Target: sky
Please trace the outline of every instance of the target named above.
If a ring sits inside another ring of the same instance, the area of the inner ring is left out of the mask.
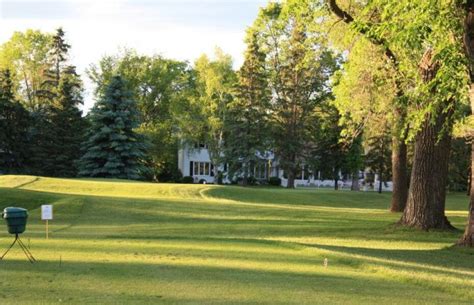
[[[234,67],[238,68],[242,63],[245,46],[243,41],[246,28],[251,25],[258,13],[258,9],[266,4],[268,0],[61,0],[0,0],[0,44],[8,40],[14,31],[23,31],[29,28],[39,29],[45,32],[52,32],[59,27],[63,27],[68,41],[72,46],[70,59],[81,74],[86,88],[84,110],[90,109],[94,101],[91,93],[93,88],[84,71],[92,63],[96,63],[104,54],[116,54],[120,48],[135,48],[139,53],[150,54],[159,54],[170,58],[192,62],[203,53],[213,54],[215,47],[219,47],[234,57]]]

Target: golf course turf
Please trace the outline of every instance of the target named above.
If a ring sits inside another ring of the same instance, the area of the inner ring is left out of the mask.
[[[143,183],[117,180],[85,179],[61,179],[26,176],[0,176],[0,209],[11,205],[29,209],[28,226],[22,238],[38,261],[35,265],[29,263],[19,247],[15,247],[0,263],[0,304],[314,304],[474,304],[474,250],[451,247],[462,234],[467,214],[468,197],[464,194],[448,194],[446,215],[459,232],[425,232],[394,226],[400,215],[388,211],[390,193],[335,191],[328,189],[295,189],[202,185]],[[50,222],[50,239],[45,239],[45,223],[40,220],[40,204],[53,204],[54,220]],[[0,230],[0,250],[6,249],[13,239],[2,220]]]

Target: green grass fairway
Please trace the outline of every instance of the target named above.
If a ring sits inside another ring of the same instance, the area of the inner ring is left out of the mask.
[[[31,266],[17,246],[0,264],[0,304],[248,304],[474,304],[474,250],[450,247],[463,232],[423,232],[398,228],[393,225],[401,215],[387,212],[391,194],[353,193],[345,191],[266,188],[247,188],[223,186],[137,183],[114,180],[40,178],[27,176],[0,176],[0,208],[11,206],[26,207],[30,212],[29,224],[23,238],[39,262]],[[453,194],[448,196],[447,215],[454,225],[461,230],[466,222],[468,199],[464,194]],[[53,203],[55,219],[52,223],[52,238],[45,240],[44,224],[40,219],[39,205]],[[0,249],[6,248],[13,238],[6,233],[5,222],[0,222]],[[322,264],[326,257],[329,263],[327,267]]]

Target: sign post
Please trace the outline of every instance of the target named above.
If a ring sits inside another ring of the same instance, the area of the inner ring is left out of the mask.
[[[49,233],[48,222],[53,219],[53,209],[52,205],[42,205],[41,208],[41,218],[46,221],[46,239],[50,238],[49,237]]]

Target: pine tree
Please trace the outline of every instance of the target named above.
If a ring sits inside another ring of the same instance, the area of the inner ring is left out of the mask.
[[[55,35],[53,36],[49,51],[47,55],[49,68],[44,73],[43,79],[44,79],[38,94],[44,98],[49,100],[53,100],[57,97],[61,78],[63,74],[75,74],[75,69],[67,65],[68,55],[70,45],[65,42],[65,33],[62,28],[58,28]]]
[[[52,109],[51,120],[54,130],[54,140],[52,149],[54,153],[52,157],[54,161],[53,175],[63,177],[72,177],[77,176],[77,172],[76,161],[81,157],[80,150],[81,144],[84,139],[84,131],[86,127],[86,123],[84,118],[82,118],[82,112],[78,107],[83,103],[82,96],[82,85],[77,75],[73,72],[63,73],[60,79],[56,98]]]
[[[127,87],[125,81],[119,76],[115,76],[111,80],[102,97],[96,104],[92,110],[91,115],[91,127],[88,134],[88,138],[83,145],[83,149],[84,153],[78,164],[80,176],[110,178],[130,179],[137,180],[142,178],[147,169],[142,165],[145,158],[145,150],[146,146],[143,137],[133,130],[139,126],[138,112],[135,101],[132,98],[131,92],[126,89]]]
[[[19,102],[14,99],[13,87],[10,72],[7,70],[0,73],[0,173],[19,173],[24,172],[26,164],[27,148],[28,125],[29,121],[27,112]]]
[[[83,103],[82,96],[82,84],[74,66],[68,64],[68,52],[71,46],[65,42],[65,33],[60,27],[53,37],[47,57],[49,69],[44,72],[42,86],[38,93],[45,104],[35,116],[36,120],[34,156],[35,173],[41,175],[67,177],[77,176],[77,169],[74,165],[80,156],[80,145],[83,140],[85,122],[79,107]]]
[[[247,47],[244,64],[238,73],[238,84],[236,89],[237,97],[229,106],[229,111],[225,127],[226,131],[225,144],[225,153],[226,161],[229,165],[229,176],[240,175],[243,179],[243,184],[247,185],[248,179],[252,174],[253,168],[260,159],[259,154],[265,152],[268,147],[269,130],[268,125],[268,115],[267,110],[269,107],[270,95],[265,67],[265,62],[266,54],[260,50],[258,42],[258,33],[254,31],[250,31],[248,36]]]

